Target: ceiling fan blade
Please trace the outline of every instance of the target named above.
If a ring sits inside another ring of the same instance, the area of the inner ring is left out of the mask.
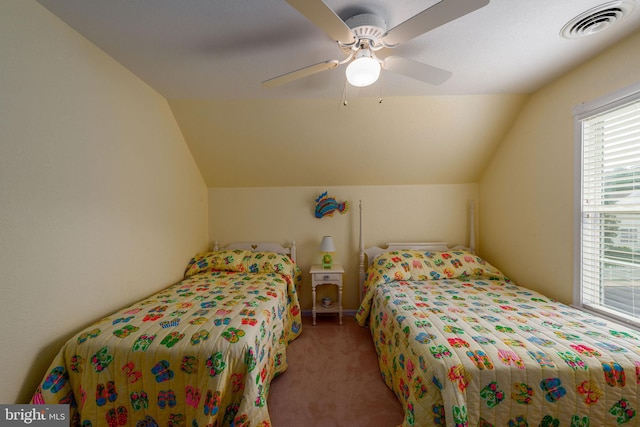
[[[387,32],[383,39],[387,45],[391,46],[405,42],[474,11],[486,6],[490,0],[441,0],[441,1],[391,29]]]
[[[335,12],[331,9],[321,0],[286,0],[289,4],[297,10],[315,25],[321,29],[326,33],[334,40],[346,45],[353,43],[356,38],[353,32]]]
[[[422,63],[404,58],[395,56],[389,56],[384,61],[382,65],[385,70],[401,74],[436,86],[442,84],[452,76],[452,73],[446,70]]]
[[[295,80],[309,76],[317,73],[335,68],[339,64],[339,60],[330,60],[302,68],[267,80],[262,82],[262,85],[267,88],[272,88],[280,86]]]

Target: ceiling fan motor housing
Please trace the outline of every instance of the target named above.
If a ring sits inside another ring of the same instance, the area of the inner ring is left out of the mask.
[[[384,20],[378,16],[373,14],[358,14],[346,20],[345,24],[354,32],[357,37],[357,42],[359,46],[364,41],[368,42],[370,48],[377,49],[383,47],[382,39],[386,32],[386,25]]]

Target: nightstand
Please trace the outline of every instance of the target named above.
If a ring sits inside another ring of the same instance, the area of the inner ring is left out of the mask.
[[[324,268],[320,265],[312,265],[310,269],[312,290],[312,296],[313,306],[312,311],[313,321],[313,325],[316,325],[316,313],[339,313],[339,324],[342,325],[342,293],[344,269],[339,265],[335,264],[330,268]],[[316,299],[316,287],[323,285],[335,285],[338,289],[338,296],[337,307],[335,303],[329,307],[324,307],[321,303],[318,307]]]

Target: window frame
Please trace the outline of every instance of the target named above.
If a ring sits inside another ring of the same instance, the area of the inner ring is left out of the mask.
[[[582,120],[617,108],[626,104],[640,100],[640,81],[612,93],[596,99],[576,105],[573,109],[574,125],[574,268],[573,291],[573,305],[583,310],[597,313],[599,315],[635,328],[640,330],[640,319],[634,320],[628,318],[612,309],[596,310],[583,304],[582,287],[582,251],[583,247],[582,236],[582,191],[583,187],[582,128]]]

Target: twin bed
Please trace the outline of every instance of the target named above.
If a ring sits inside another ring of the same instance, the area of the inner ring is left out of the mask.
[[[297,289],[302,274],[295,262],[295,243],[289,249],[276,244],[246,244],[231,245],[195,256],[188,265],[182,281],[93,324],[68,341],[58,353],[32,399],[33,403],[70,403],[72,425],[92,426],[270,426],[267,399],[270,381],[287,368],[286,350],[288,345],[302,331]]]
[[[472,251],[464,248],[451,249],[444,243],[394,243],[385,248],[364,249],[361,238],[362,295],[363,299],[356,318],[360,324],[369,326],[377,353],[382,377],[402,404],[405,412],[403,426],[588,427],[640,425],[640,333],[562,304],[534,291],[517,285]]]

